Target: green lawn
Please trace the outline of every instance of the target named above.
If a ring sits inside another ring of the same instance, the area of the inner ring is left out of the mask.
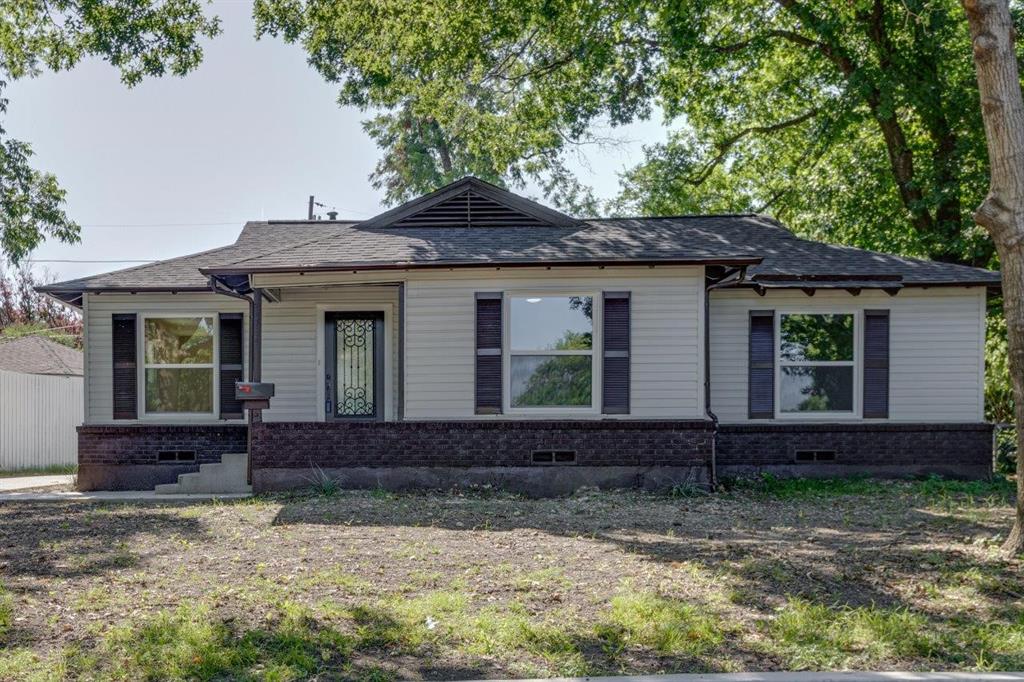
[[[563,499],[531,500],[497,493],[396,495],[379,492],[266,497],[234,503],[137,505],[19,504],[0,507],[0,679],[164,680],[169,679],[430,679],[777,669],[1019,669],[1024,667],[1024,573],[1020,564],[1002,559],[997,549],[1010,521],[1011,488],[1005,483],[834,481],[782,481],[771,478],[729,485],[727,492],[711,496],[680,488],[677,496],[590,492]]]

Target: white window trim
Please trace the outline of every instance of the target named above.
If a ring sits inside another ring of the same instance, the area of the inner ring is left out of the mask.
[[[218,381],[219,371],[219,327],[220,321],[218,312],[191,312],[138,313],[137,346],[137,408],[140,420],[151,421],[165,421],[171,419],[178,421],[198,421],[207,422],[220,416]],[[164,364],[148,365],[145,360],[145,332],[147,319],[180,319],[209,317],[213,319],[213,362],[200,364]],[[192,412],[150,412],[146,411],[145,378],[146,369],[177,369],[175,368],[211,369],[212,411],[200,413]]]
[[[774,324],[774,390],[775,418],[781,420],[849,420],[862,418],[862,326],[863,309],[836,306],[816,309],[799,308],[787,309],[776,309]],[[781,356],[781,318],[788,315],[853,315],[854,356],[852,361],[784,361]],[[849,366],[853,368],[853,411],[827,411],[783,412],[781,402],[782,368],[790,366]]]
[[[551,417],[567,416],[575,417],[601,414],[603,339],[603,299],[601,291],[573,289],[524,289],[520,290],[504,290],[503,295],[502,325],[503,401],[503,413],[513,415]],[[589,351],[577,350],[545,351],[511,349],[511,302],[513,298],[546,297],[593,297],[593,318],[592,347]],[[592,356],[592,386],[591,405],[583,407],[561,406],[527,407],[511,407],[511,359],[513,355],[539,355]]]

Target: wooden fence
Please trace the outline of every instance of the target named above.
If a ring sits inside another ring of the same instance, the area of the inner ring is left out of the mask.
[[[0,370],[0,471],[77,464],[77,441],[76,426],[82,424],[84,415],[83,378],[14,373]]]

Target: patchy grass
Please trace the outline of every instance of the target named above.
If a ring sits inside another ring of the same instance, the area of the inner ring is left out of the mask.
[[[798,669],[1002,670],[1024,668],[1024,573],[1019,562],[1002,559],[997,547],[1011,520],[1010,490],[1001,484],[941,481],[784,481],[761,479],[716,495],[583,492],[567,499],[530,500],[489,490],[431,495],[331,490],[218,503],[100,504],[19,504],[0,507],[0,577],[0,679],[49,680],[74,679],[155,680],[448,679]]]
[[[27,476],[50,475],[72,475],[77,473],[77,465],[50,465],[52,466],[28,468],[12,470],[0,470],[0,478],[22,477]]]
[[[1014,484],[1002,476],[987,480],[964,481],[945,479],[933,476],[908,482],[876,479],[865,476],[856,476],[840,478],[781,478],[767,473],[758,477],[727,480],[725,486],[728,491],[737,494],[759,493],[783,500],[793,500],[854,495],[871,496],[896,494],[904,496],[909,494],[924,497],[933,502],[950,500],[959,504],[966,498],[967,503],[1006,504],[1014,493]]]
[[[0,643],[3,643],[5,636],[10,628],[13,621],[13,598],[5,588],[0,584]]]
[[[933,660],[942,664],[979,670],[1017,670],[1024,666],[1024,611],[1009,622],[982,623],[960,618],[936,622],[924,614],[905,607],[892,608],[868,607],[832,607],[792,598],[766,626],[768,651],[779,655],[793,669],[860,669],[877,667],[881,661]]]

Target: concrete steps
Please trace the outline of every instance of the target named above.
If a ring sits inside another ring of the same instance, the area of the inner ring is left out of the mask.
[[[200,464],[199,472],[180,474],[177,483],[161,484],[156,486],[154,490],[155,494],[226,494],[251,493],[251,486],[246,483],[247,453],[229,453],[222,456],[221,462]]]

